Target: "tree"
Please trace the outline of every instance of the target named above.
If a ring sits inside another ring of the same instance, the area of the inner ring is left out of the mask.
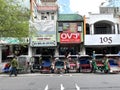
[[[16,37],[14,38],[28,37],[29,33],[29,18],[30,14],[28,9],[24,7],[21,6],[17,0],[0,0],[0,37]]]

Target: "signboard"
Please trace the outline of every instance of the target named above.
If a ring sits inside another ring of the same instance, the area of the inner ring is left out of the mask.
[[[81,42],[81,38],[80,33],[60,33],[60,43],[80,43]]]
[[[41,37],[32,37],[31,41],[30,46],[34,47],[47,46],[56,46],[57,44],[56,39],[56,35],[41,35]]]
[[[56,25],[55,21],[51,20],[44,20],[42,21],[37,21],[33,23],[33,24],[36,29],[35,33],[32,37],[30,42],[30,46],[34,47],[45,46],[56,46],[57,45],[56,34]]]
[[[102,35],[104,34],[100,35],[85,35],[85,45],[119,45],[120,43],[120,35],[118,34],[108,34]]]
[[[19,40],[18,38],[7,37],[4,37],[0,38],[0,44],[28,44],[29,42],[29,38],[23,38]]]

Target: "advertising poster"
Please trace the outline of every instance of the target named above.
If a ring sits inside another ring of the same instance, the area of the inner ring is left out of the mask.
[[[56,40],[56,33],[55,22],[50,20],[45,20],[47,21],[43,20],[45,21],[39,21],[34,23],[35,30],[34,34],[31,38],[31,40],[30,45],[34,47],[45,46],[56,46],[57,41]]]
[[[63,32],[77,32],[78,30],[78,28],[77,23],[63,23]]]

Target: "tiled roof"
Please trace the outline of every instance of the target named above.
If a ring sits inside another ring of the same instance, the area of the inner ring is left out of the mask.
[[[58,21],[83,21],[83,16],[82,16],[78,14],[59,14],[58,17]]]

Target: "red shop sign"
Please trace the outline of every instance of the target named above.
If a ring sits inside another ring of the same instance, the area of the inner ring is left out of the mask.
[[[60,33],[60,43],[80,43],[81,39],[80,37],[80,33]]]

